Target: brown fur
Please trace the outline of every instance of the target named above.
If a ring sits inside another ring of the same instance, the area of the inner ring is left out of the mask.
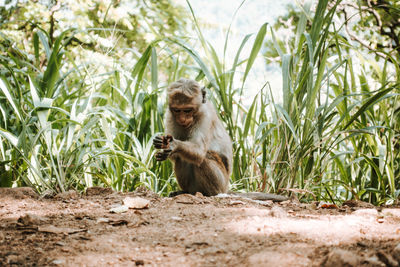
[[[158,136],[153,141],[156,148],[161,149],[161,152],[156,153],[156,159],[160,161],[170,159],[173,163],[177,180],[182,190],[171,194],[172,196],[183,193],[193,193],[200,192],[207,196],[211,196],[221,193],[227,193],[229,184],[229,180],[232,170],[232,143],[229,136],[218,117],[214,107],[211,103],[206,101],[204,91],[197,82],[190,80],[182,79],[170,85],[168,92],[169,109],[167,109],[166,118],[166,136]],[[242,193],[229,192],[229,194],[260,200],[264,200],[283,201],[288,199],[282,196],[258,192]],[[190,122],[186,125],[177,121]],[[189,112],[183,112],[188,109],[192,110]]]
[[[178,105],[184,105],[185,103],[189,103],[191,102],[193,98],[186,95],[180,92],[176,92],[170,95],[170,102],[172,102]]]
[[[206,158],[212,160],[213,160],[222,168],[220,169],[225,169],[226,172],[228,172],[228,166],[225,158],[225,163],[223,159],[225,157],[223,156],[221,157],[217,152],[211,151],[207,151]]]
[[[200,192],[207,196],[215,195],[219,193],[226,193],[229,186],[229,180],[232,169],[232,144],[229,136],[218,117],[214,107],[212,103],[205,100],[201,86],[193,80],[182,79],[170,85],[167,91],[168,95],[169,106],[180,109],[193,108],[193,113],[189,114],[192,123],[188,126],[179,124],[173,112],[167,108],[166,119],[166,134],[170,135],[174,138],[169,144],[169,150],[161,153],[168,154],[168,158],[173,162],[175,173],[178,183],[183,191],[187,193],[193,193]],[[161,161],[165,157],[159,157]]]

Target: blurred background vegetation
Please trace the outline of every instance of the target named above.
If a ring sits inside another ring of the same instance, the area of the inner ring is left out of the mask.
[[[122,0],[44,1],[1,0],[0,12],[0,185],[5,187],[16,186],[31,186],[41,194],[50,194],[75,189],[83,191],[90,186],[105,186],[122,191],[130,191],[143,185],[164,196],[177,188],[170,162],[156,163],[153,157],[152,138],[163,131],[163,119],[166,106],[164,92],[167,85],[180,77],[194,78],[207,86],[209,94],[234,142],[234,168],[231,181],[232,190],[271,192],[296,195],[302,200],[323,200],[337,203],[349,199],[357,199],[379,204],[398,202],[400,190],[400,42],[400,2],[391,0],[329,1],[306,1],[295,6],[288,6],[287,15],[279,18],[274,25],[261,24],[258,33],[247,33],[240,44],[232,44],[229,39],[230,28],[226,30],[226,39],[223,53],[218,54],[210,41],[202,36],[202,20],[192,9],[189,1],[183,6],[171,0]],[[275,99],[267,79],[261,88],[248,88],[246,81],[256,58],[265,58],[265,64],[278,63],[282,71],[282,102]],[[250,89],[258,93],[250,104],[242,101]],[[227,46],[237,46],[236,54],[227,54]],[[248,46],[250,53],[243,52]]]

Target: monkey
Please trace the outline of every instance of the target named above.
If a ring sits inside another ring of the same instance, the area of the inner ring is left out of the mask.
[[[187,79],[180,79],[170,85],[167,89],[167,95],[168,107],[165,117],[165,136],[159,136],[155,137],[153,143],[155,148],[163,150],[155,154],[156,160],[161,161],[168,159],[172,161],[178,184],[182,190],[174,194],[185,193],[193,194],[200,192],[206,196],[210,196],[228,192],[230,176],[232,172],[232,143],[229,135],[223,125],[217,114],[213,104],[206,100],[206,92],[205,88],[200,86],[196,81]]]
[[[200,192],[206,196],[212,196],[223,193],[228,193],[229,182],[232,171],[232,166],[233,156],[231,139],[218,116],[213,104],[206,99],[206,92],[205,87],[201,87],[196,81],[188,79],[181,79],[172,83],[167,89],[167,100],[168,106],[165,117],[165,136],[156,136],[153,140],[153,144],[155,148],[160,150],[155,155],[156,161],[163,161],[168,159],[172,161],[178,184],[182,190],[176,192],[172,192],[169,196],[175,196],[184,193],[194,194]],[[283,201],[288,198],[276,195],[256,192],[244,193],[237,193],[229,192],[229,194],[237,195],[254,199],[264,200]]]

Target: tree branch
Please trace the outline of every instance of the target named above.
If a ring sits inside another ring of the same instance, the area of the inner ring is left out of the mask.
[[[358,42],[358,43],[372,52],[373,52],[378,56],[386,60],[387,58],[387,56],[383,53],[379,51],[378,51],[368,44],[363,40],[360,38],[349,29],[348,24],[349,20],[347,12],[345,8],[342,9],[345,17],[345,28],[348,35],[350,36],[351,40]]]

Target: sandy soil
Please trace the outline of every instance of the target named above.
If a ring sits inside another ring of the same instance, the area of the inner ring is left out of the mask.
[[[325,209],[319,203],[303,204],[292,200],[280,203],[264,202],[234,197],[204,197],[200,195],[182,195],[172,198],[162,198],[145,190],[129,193],[120,193],[101,188],[90,188],[85,195],[80,196],[75,191],[60,194],[53,198],[40,198],[29,188],[8,189],[0,188],[0,266],[216,266],[400,266],[400,208],[375,208],[365,203],[350,202],[339,208]]]

